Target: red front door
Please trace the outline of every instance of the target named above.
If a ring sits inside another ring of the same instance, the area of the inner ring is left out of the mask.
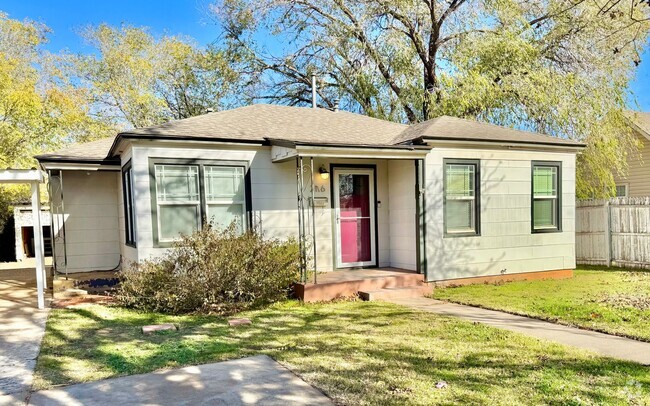
[[[375,252],[375,208],[374,169],[335,169],[334,173],[336,214],[337,224],[337,267],[371,266],[376,265]]]

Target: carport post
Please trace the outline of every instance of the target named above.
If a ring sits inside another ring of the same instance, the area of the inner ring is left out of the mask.
[[[38,296],[38,308],[42,310],[45,306],[44,299],[45,274],[44,261],[43,232],[41,222],[41,214],[40,199],[39,182],[31,182],[31,189],[32,211],[33,219],[34,241],[34,245],[36,265],[37,294]]]

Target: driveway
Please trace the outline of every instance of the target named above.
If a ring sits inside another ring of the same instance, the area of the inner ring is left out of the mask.
[[[38,311],[35,281],[35,271],[32,267],[21,269],[0,269],[0,405],[7,404],[15,404],[23,402],[29,392],[32,381],[32,376],[45,328],[45,324],[47,317],[47,309]]]
[[[235,360],[188,367],[139,375],[128,376],[100,381],[73,385],[66,387],[33,393],[29,405],[64,405],[68,406],[85,405],[128,405],[135,404],[158,405],[246,405],[251,404],[274,405],[334,405],[330,399],[269,357],[262,355]]]

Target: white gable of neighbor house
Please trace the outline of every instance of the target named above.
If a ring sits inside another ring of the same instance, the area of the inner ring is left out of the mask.
[[[22,234],[22,227],[33,227],[34,220],[33,218],[31,206],[14,206],[14,223],[15,245],[15,255],[17,261],[21,261],[25,258],[24,251],[24,244],[31,243],[27,241],[23,241]],[[40,219],[42,227],[49,227],[51,223],[51,219],[49,207],[41,207]]]
[[[626,176],[613,175],[617,186],[627,186],[628,197],[641,197],[650,196],[650,140],[645,132],[639,130],[634,132],[640,144],[639,152],[628,153],[627,160],[628,167]]]

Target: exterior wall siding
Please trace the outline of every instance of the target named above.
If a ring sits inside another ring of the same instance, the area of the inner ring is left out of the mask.
[[[134,179],[134,194],[136,202],[137,240],[138,259],[145,259],[162,254],[167,249],[154,247],[150,183],[149,158],[166,158],[245,161],[249,163],[251,176],[251,196],[253,221],[265,237],[284,239],[297,236],[298,224],[297,225],[296,170],[294,161],[275,164],[271,162],[269,147],[211,146],[198,147],[194,146],[169,148],[153,143],[142,145],[136,145],[132,147]]]
[[[430,280],[439,280],[492,275],[575,268],[575,154],[568,153],[440,148],[434,148],[426,158],[426,254]],[[480,205],[481,235],[468,237],[445,237],[443,222],[443,158],[480,159],[481,193]],[[531,165],[533,160],[562,161],[562,232],[535,234],[531,232]]]
[[[177,146],[169,147],[154,143],[133,144],[131,152],[134,175],[134,194],[136,202],[137,252],[138,260],[150,258],[164,253],[165,249],[154,247],[149,170],[149,158],[167,158],[246,161],[250,164],[252,213],[254,223],[265,237],[284,239],[297,236],[298,230],[296,175],[296,164],[294,160],[276,164],[271,161],[271,147],[231,146],[226,145],[198,147],[195,145],[184,147]],[[315,197],[327,197],[327,206],[315,208],[316,238],[316,261],[318,271],[330,271],[335,268],[334,227],[335,221],[331,203],[331,189],[329,180],[323,180],[318,174],[318,168],[322,165],[329,169],[329,164],[373,164],[377,166],[377,199],[382,202],[377,210],[378,244],[379,251],[378,266],[391,266],[388,181],[388,162],[384,160],[336,159],[314,159],[315,174],[314,179],[316,188]],[[122,250],[131,248],[122,244]]]
[[[119,173],[114,171],[108,172],[63,171],[63,191],[66,253],[67,259],[67,271],[73,273],[116,268],[120,261],[120,248],[118,208],[117,198]],[[64,255],[57,248],[57,255]],[[60,230],[53,230],[54,234]]]
[[[628,163],[628,171],[626,176],[615,176],[615,183],[620,186],[623,185],[628,185],[628,197],[643,197],[650,196],[650,163],[645,160],[650,159],[650,141],[642,135],[637,133],[637,137],[641,143],[639,153],[629,153],[627,161]]]
[[[416,233],[416,208],[415,185],[415,162],[410,160],[396,160],[388,162],[389,206],[390,266],[410,270],[417,270]]]

